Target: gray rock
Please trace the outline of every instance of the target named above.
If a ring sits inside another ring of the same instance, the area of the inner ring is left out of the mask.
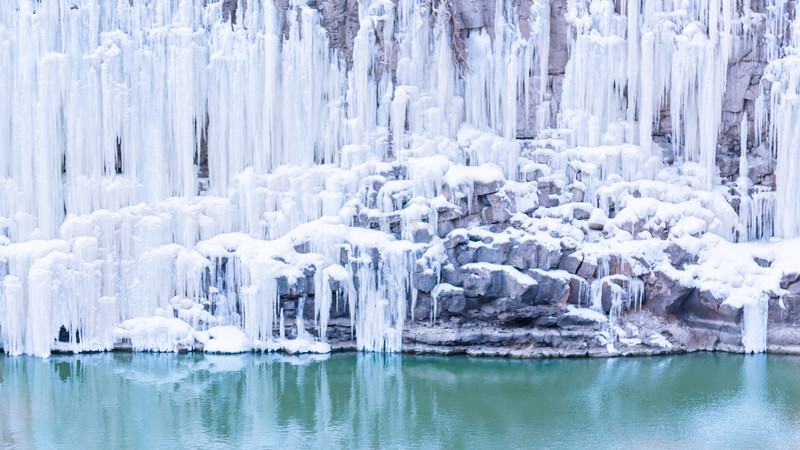
[[[585,279],[590,279],[594,277],[597,270],[597,265],[596,261],[591,258],[584,257],[583,261],[577,271],[577,275],[578,275]]]
[[[594,208],[591,204],[585,203],[578,203],[573,208],[573,218],[577,220],[588,220],[591,216],[592,212]],[[582,195],[581,200],[576,201],[579,202],[582,201]],[[576,202],[574,199],[573,202]]]
[[[456,229],[456,225],[454,221],[439,221],[437,225],[438,234],[440,238],[444,238],[451,232]]]
[[[433,230],[429,225],[425,224],[425,225],[416,226],[412,231],[412,241],[415,243],[426,243],[430,242],[433,236]]]
[[[455,228],[469,228],[483,225],[483,219],[480,208],[477,213],[471,214],[467,216],[457,219],[454,223]]]
[[[558,185],[553,181],[541,181],[538,183],[539,195],[539,202],[542,207],[551,207],[558,206],[560,203],[559,198],[561,191]]]
[[[661,316],[678,313],[683,302],[693,293],[694,289],[683,285],[660,270],[656,270],[644,276],[645,286],[645,299],[644,306],[649,310],[656,315]]]
[[[524,272],[538,282],[538,289],[537,294],[534,300],[534,304],[555,304],[566,303],[570,293],[570,287],[569,280],[564,272],[556,273],[549,272],[538,269],[535,269]]]
[[[442,282],[450,284],[456,286],[462,286],[464,279],[464,273],[451,264],[447,264],[441,268],[441,274]]]
[[[456,219],[462,215],[461,210],[455,205],[449,202],[444,205],[438,206],[436,210],[437,214],[437,218],[439,222],[448,221]]]
[[[507,208],[491,206],[484,208],[482,212],[484,220],[487,224],[494,224],[506,222],[510,219],[512,215],[509,209]]]
[[[497,319],[504,324],[516,324],[525,326],[529,326],[531,324],[535,324],[544,317],[549,318],[553,318],[554,311],[553,308],[538,306],[527,306],[523,305],[515,308],[510,308],[497,314]],[[547,319],[543,319],[544,323],[551,322]],[[555,322],[557,323],[557,318]]]
[[[547,270],[559,267],[562,255],[561,254],[561,248],[551,248],[545,245],[537,245],[536,254],[536,268]]]
[[[679,269],[679,270],[683,270],[686,264],[696,264],[697,257],[688,252],[688,251],[676,243],[671,243],[665,248],[665,252],[669,258],[670,264]]]
[[[462,244],[455,248],[456,256],[456,260],[459,265],[463,265],[471,263],[476,261],[475,257],[478,249],[475,245]]]
[[[549,315],[551,316],[542,316],[536,319],[535,325],[541,327],[552,327],[556,326],[558,322],[558,318],[555,316]]]
[[[791,272],[789,273],[784,273],[781,278],[780,285],[781,289],[788,289],[795,284],[800,280],[800,273]]]
[[[590,288],[588,283],[583,279],[576,275],[572,275],[569,280],[569,293],[567,301],[570,304],[584,306],[588,303],[589,290]]]
[[[412,277],[412,283],[414,288],[421,291],[426,292],[431,292],[435,286],[437,282],[436,275],[433,270],[429,269],[424,270],[426,271],[415,273]]]
[[[505,180],[493,180],[489,182],[476,181],[474,187],[474,193],[478,196],[482,196],[497,193],[505,184]]]
[[[591,213],[587,223],[589,229],[594,230],[603,230],[608,219],[601,209],[595,209]]]
[[[740,315],[741,311],[723,304],[726,299],[714,296],[712,292],[703,290],[704,291],[692,290],[691,294],[685,299],[677,310],[679,316],[685,320],[695,320],[715,322],[732,324],[738,324],[741,320]]]
[[[307,279],[304,277],[298,277],[294,279],[294,282],[290,282],[286,276],[281,276],[276,278],[278,291],[278,295],[282,297],[297,298],[306,295],[307,291]]]
[[[538,292],[538,283],[532,278],[527,276],[512,268],[508,268],[503,275],[503,294],[514,300],[522,302],[526,304],[533,304]]]
[[[761,267],[766,268],[771,267],[773,260],[757,257],[753,258],[757,265]]]
[[[465,311],[466,307],[466,300],[463,294],[463,289],[460,293],[439,298],[439,309],[445,310],[451,314],[461,314]]]
[[[571,197],[571,201],[575,203],[583,202],[585,197],[585,189],[581,186],[572,184],[569,190]],[[581,220],[589,219],[588,212],[584,219],[580,219],[576,216],[575,218]]]
[[[537,256],[535,242],[531,239],[525,239],[513,245],[509,251],[506,263],[514,267],[519,270],[523,270],[532,266],[531,261],[532,259],[535,266]]]
[[[433,291],[434,300],[437,304],[437,309],[445,315],[458,315],[463,313],[466,309],[467,305],[463,289],[449,284],[439,284]]]
[[[779,286],[786,291],[781,298],[774,294],[769,302],[769,319],[771,323],[778,323],[795,324],[800,323],[800,274],[794,273],[790,273],[783,276]]]
[[[532,304],[537,294],[538,285],[534,279],[510,267],[490,264],[477,263],[461,266],[464,273],[464,292],[466,297],[507,297],[514,301],[518,301]]]
[[[573,274],[577,274],[583,260],[583,255],[578,252],[576,252],[562,257],[559,264],[559,269],[564,270],[569,273]]]
[[[475,256],[475,262],[484,262],[494,264],[504,264],[507,258],[508,248],[511,244],[507,244],[503,246],[493,245],[482,245],[478,246]]]
[[[595,320],[594,318],[581,315],[567,313],[558,317],[557,324],[560,328],[581,327],[592,327],[596,329],[600,329],[606,321]]]
[[[535,165],[531,164],[523,170],[521,170],[521,178],[527,182],[533,182],[538,181],[538,179],[550,174],[547,166],[539,164]],[[547,172],[544,171],[547,170]]]
[[[503,286],[503,281],[502,270],[491,270],[474,267],[470,265],[462,267],[464,274],[463,284],[465,295],[471,297],[496,297],[500,296]]]

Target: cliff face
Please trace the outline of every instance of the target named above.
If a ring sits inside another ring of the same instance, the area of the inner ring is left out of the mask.
[[[360,349],[523,356],[641,354],[701,350],[797,352],[800,284],[795,264],[800,226],[796,117],[798,86],[793,1],[776,0],[683,2],[680,7],[636,0],[280,1],[83,1],[69,4],[14,0],[0,10],[0,120],[0,332],[0,347],[13,354],[126,348],[161,351],[204,347],[207,351]]]

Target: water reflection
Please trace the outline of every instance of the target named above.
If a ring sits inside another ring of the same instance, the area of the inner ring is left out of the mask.
[[[576,445],[652,447],[725,446],[790,447],[800,440],[800,358],[706,354],[659,358],[528,361],[485,360],[366,354],[325,357],[287,357],[279,355],[193,355],[116,353],[55,357],[49,359],[0,357],[0,444],[4,447],[121,447],[298,446],[309,447],[515,447]]]

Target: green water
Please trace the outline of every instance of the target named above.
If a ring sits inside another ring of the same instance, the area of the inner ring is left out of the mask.
[[[370,355],[335,355],[323,361],[267,355],[222,356],[108,353],[44,358],[0,356],[0,443],[3,447],[138,448],[280,447],[285,448],[503,448],[582,447],[684,448],[725,447],[796,448],[800,442],[800,357],[704,354],[654,358],[585,359],[534,361]]]

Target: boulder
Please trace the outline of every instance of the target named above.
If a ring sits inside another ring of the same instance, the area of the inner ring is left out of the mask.
[[[507,297],[514,301],[518,301],[528,304],[533,304],[538,288],[537,282],[531,277],[520,272],[512,267],[485,263],[475,263],[465,265],[461,268],[464,273],[464,292],[467,297]]]
[[[483,218],[486,224],[494,224],[503,223],[507,221],[511,218],[512,214],[508,208],[490,206],[484,208],[482,212]]]
[[[753,258],[756,263],[756,264],[763,268],[767,268],[772,266],[773,260],[756,256]]]
[[[538,244],[536,250],[536,268],[547,270],[558,268],[562,257],[560,246],[554,248],[548,245]]]
[[[452,231],[446,235],[445,239],[443,244],[446,249],[452,249],[462,244],[466,244],[468,241],[467,234],[466,230],[462,229],[458,229]]]
[[[471,263],[476,261],[475,257],[478,249],[478,246],[467,244],[463,244],[456,247],[455,251],[456,257],[456,261],[459,265],[463,265]]]
[[[471,297],[497,297],[501,295],[503,282],[502,269],[492,269],[489,264],[467,264],[460,267],[464,273],[463,286],[465,295]]]
[[[429,243],[433,236],[433,229],[429,224],[425,223],[418,223],[414,224],[411,230],[412,240],[415,243]]]
[[[441,312],[445,311],[450,314],[457,315],[463,313],[466,308],[466,300],[464,294],[464,289],[445,283],[443,283],[436,286],[432,292],[432,296],[437,305],[437,310]]]
[[[584,257],[583,261],[577,271],[577,275],[585,279],[590,279],[594,277],[597,270],[597,263],[595,258]]]
[[[505,180],[501,178],[497,178],[493,179],[476,180],[474,186],[474,193],[478,196],[482,196],[497,193],[505,184]]]
[[[589,284],[583,279],[575,275],[571,275],[568,282],[569,286],[569,294],[567,299],[567,303],[575,305],[588,304],[590,289]]]
[[[676,243],[670,243],[664,250],[669,259],[671,265],[681,270],[685,269],[685,265],[697,263],[697,257]]]
[[[511,245],[509,241],[497,244],[486,244],[478,245],[473,259],[477,262],[485,262],[495,264],[505,264]]]
[[[532,238],[528,238],[514,244],[509,251],[506,261],[506,264],[510,265],[519,270],[523,270],[536,265],[536,245]]]
[[[431,292],[434,287],[435,287],[437,282],[436,275],[433,270],[429,269],[423,270],[425,271],[415,273],[412,277],[412,283],[414,288],[420,291],[427,292]]]
[[[583,260],[583,255],[578,252],[573,253],[562,257],[559,264],[559,269],[560,269],[572,274],[577,274]]]
[[[452,264],[445,264],[441,269],[441,277],[443,282],[456,286],[462,286],[463,284],[465,275],[464,272],[458,269]]]
[[[550,272],[538,269],[535,269],[524,272],[533,278],[537,282],[538,286],[537,294],[534,300],[534,304],[556,304],[565,303],[570,295],[570,276],[568,273],[561,271]]]
[[[694,289],[683,285],[677,280],[673,278],[663,271],[656,270],[643,276],[645,283],[645,299],[644,306],[653,313],[658,316],[663,316],[667,314],[677,314],[682,303],[693,293]]]
[[[779,286],[786,291],[781,297],[773,294],[769,304],[769,316],[770,322],[779,323],[795,324],[800,323],[800,274],[796,273],[788,273],[783,275]]]
[[[596,329],[599,329],[608,322],[608,318],[596,311],[585,308],[574,308],[565,313],[558,318],[557,325],[562,328],[579,327],[592,327]]]
[[[556,182],[552,181],[539,181],[538,185],[539,193],[539,204],[543,207],[551,207],[558,206],[560,203],[559,197],[561,193],[560,188]]]

